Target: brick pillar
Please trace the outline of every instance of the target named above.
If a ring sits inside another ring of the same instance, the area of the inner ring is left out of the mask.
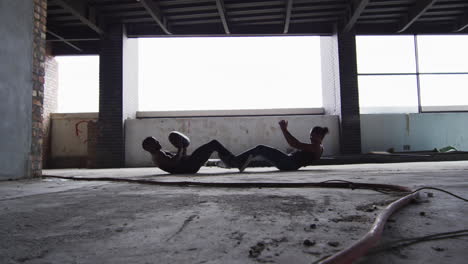
[[[96,166],[100,168],[122,167],[124,164],[124,147],[123,114],[123,54],[122,50],[123,46],[123,27],[120,25],[109,25],[101,40],[99,86],[100,84],[99,100],[98,132],[96,150]]]
[[[100,65],[100,73],[99,80],[100,84],[99,101],[99,115],[97,127],[97,139],[94,158],[95,162],[93,165],[100,168],[121,167],[125,167],[125,148],[124,125],[125,119],[135,117],[138,106],[138,50],[137,40],[127,38],[124,26],[116,24],[114,25],[109,25],[104,35],[101,40]]]
[[[43,156],[42,154],[43,162],[43,168],[48,168],[51,152],[51,142],[50,133],[51,123],[50,114],[57,112],[58,102],[57,104],[58,96],[58,63],[54,56],[51,55],[50,46],[47,46],[46,52],[45,63],[45,77],[44,92],[43,115]]]
[[[34,178],[42,175],[42,163],[43,127],[43,110],[44,94],[45,72],[46,42],[45,44],[46,33],[47,1],[48,0],[34,0],[34,13],[33,36],[33,78],[32,101],[32,127],[31,150],[30,156],[31,162],[31,171]]]
[[[326,114],[338,115],[340,120],[340,128],[341,152],[344,154],[361,154],[361,139],[360,122],[359,101],[357,71],[355,32],[343,33],[335,33],[330,37],[322,37],[321,44],[322,65],[323,103]]]
[[[86,167],[89,168],[93,168],[97,167],[96,162],[96,155],[97,139],[98,131],[97,122],[93,121],[89,121],[87,127],[87,134],[88,138],[87,143],[87,162]]]

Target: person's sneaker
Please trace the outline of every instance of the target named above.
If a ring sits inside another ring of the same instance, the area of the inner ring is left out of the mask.
[[[253,157],[252,155],[249,155],[244,163],[242,164],[237,168],[240,170],[238,171],[242,173],[247,167],[251,161],[252,161]]]

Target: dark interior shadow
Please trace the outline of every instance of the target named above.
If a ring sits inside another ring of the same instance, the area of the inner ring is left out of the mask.
[[[155,174],[139,176],[136,177],[141,178],[153,178],[158,177],[156,178],[173,177],[182,177],[191,178],[198,177],[217,176],[230,175],[241,174],[238,172],[219,172],[215,173],[206,173],[186,174],[171,174],[167,173]]]
[[[237,171],[228,171],[224,172],[208,173],[204,172],[193,174],[170,174],[165,172],[160,174],[156,174],[137,176],[139,178],[156,178],[175,177],[198,178],[204,177],[221,176],[230,176],[237,175],[241,176],[256,175],[268,173],[269,174],[276,174],[289,173],[294,172],[300,174],[315,172],[324,173],[330,172],[334,172],[336,170],[313,169],[302,169],[294,171],[282,171],[275,169],[271,167],[265,167],[265,171],[249,171],[247,170],[241,173]]]

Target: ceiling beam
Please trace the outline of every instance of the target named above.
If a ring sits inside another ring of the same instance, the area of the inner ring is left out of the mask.
[[[404,32],[407,29],[434,4],[437,0],[419,0],[415,2],[415,3],[409,10],[406,17],[401,20],[399,24],[399,28],[397,32],[400,33]]]
[[[85,14],[88,13],[87,7],[84,1],[70,0],[53,0],[53,4],[54,3],[58,5],[65,10],[69,12],[83,23],[100,35],[103,34],[103,30],[96,24],[96,17],[93,11],[89,13],[93,13],[92,17]]]
[[[293,4],[293,0],[286,0],[286,11],[284,27],[283,33],[286,34],[288,33],[290,24],[292,9]]]
[[[354,9],[352,13],[343,30],[345,32],[347,32],[351,30],[352,29],[359,18],[361,14],[369,3],[369,0],[358,0],[353,2],[354,4]]]
[[[153,19],[166,34],[171,35],[173,34],[167,28],[164,18],[162,17],[160,8],[152,1],[154,0],[139,0],[140,2]]]
[[[84,51],[83,50],[76,46],[59,35],[55,33],[48,29],[47,32],[49,34],[55,37],[59,40],[76,50],[80,52]]]
[[[457,21],[456,27],[454,31],[455,32],[460,32],[468,28],[468,12],[467,10]]]
[[[73,41],[74,42],[91,41],[98,41],[101,39],[99,38],[76,38],[66,39],[62,38],[64,39],[48,39],[45,41],[50,42],[65,42],[65,41],[69,42]],[[52,33],[51,34],[52,36]]]
[[[226,16],[226,12],[224,2],[224,0],[216,0],[216,4],[218,12],[222,22],[224,29],[224,30],[226,34],[230,34],[230,32]]]

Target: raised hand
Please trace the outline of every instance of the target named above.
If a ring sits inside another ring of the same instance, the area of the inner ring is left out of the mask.
[[[289,122],[285,120],[281,120],[280,122],[279,120],[279,124],[280,128],[284,130],[287,129],[288,123]]]

